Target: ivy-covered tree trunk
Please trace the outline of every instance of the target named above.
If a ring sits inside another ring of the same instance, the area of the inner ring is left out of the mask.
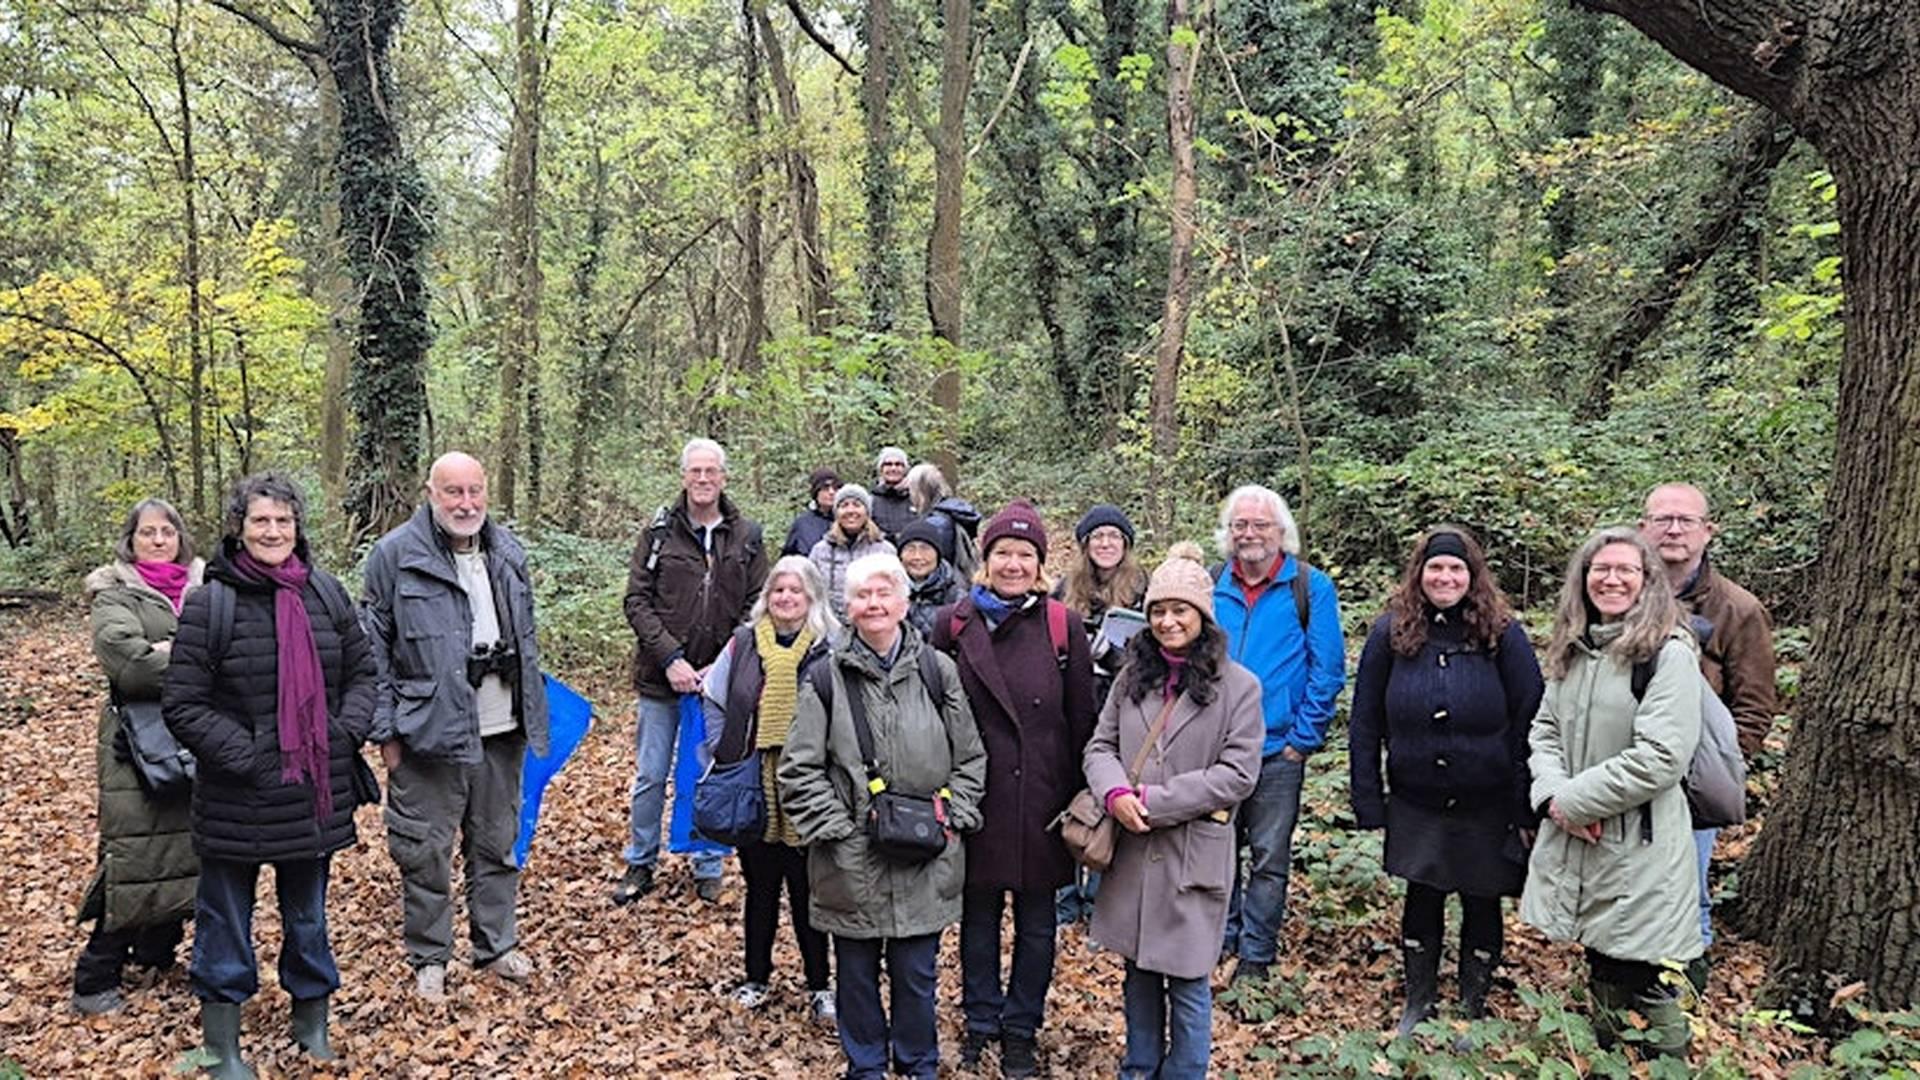
[[[740,166],[741,219],[740,224],[745,300],[745,320],[735,365],[744,372],[758,368],[761,349],[768,336],[767,275],[762,207],[764,168],[764,127],[761,108],[761,51],[753,10],[756,0],[741,0],[743,71],[741,105],[747,143]]]
[[[1200,0],[1199,12],[1190,19],[1188,0],[1168,0],[1169,38],[1167,48],[1167,119],[1171,160],[1169,264],[1151,391],[1150,416],[1156,500],[1155,524],[1163,530],[1172,524],[1175,485],[1172,481],[1178,450],[1177,393],[1187,325],[1192,307],[1192,251],[1197,231],[1194,215],[1197,203],[1194,150],[1197,116],[1193,100],[1195,77],[1202,46],[1201,37],[1211,0]]]
[[[1920,7],[1907,0],[1582,0],[1588,7],[1618,14],[1680,58],[1726,86],[1775,110],[1823,152],[1836,182],[1846,298],[1833,473],[1826,500],[1813,649],[1803,679],[1781,793],[1742,873],[1742,907],[1751,929],[1772,942],[1772,989],[1790,1004],[1818,1014],[1840,984],[1864,980],[1873,1004],[1897,1009],[1920,1001],[1920,717],[1912,689],[1920,683],[1920,445],[1920,378],[1915,375],[1920,344],[1920,108]]]
[[[892,0],[868,0],[861,31],[866,50],[860,96],[864,118],[865,158],[863,182],[866,211],[866,255],[861,276],[866,299],[868,329],[878,333],[890,333],[896,325],[900,273],[894,238],[894,203],[898,185],[897,170],[893,162],[894,143],[890,119],[891,75],[894,31],[892,27]]]
[[[538,190],[544,56],[542,28],[534,13],[539,0],[518,0],[515,18],[516,73],[506,168],[507,240],[503,271],[509,288],[501,339],[501,396],[497,460],[493,471],[495,491],[503,512],[510,517],[518,512],[516,479],[526,447],[522,432],[522,411],[532,405],[539,381],[539,331],[541,284]],[[540,512],[536,493],[527,506],[525,516],[530,519]],[[529,469],[530,488],[535,470]]]
[[[410,514],[421,479],[421,421],[426,409],[425,364],[431,338],[424,269],[432,222],[426,186],[415,162],[401,143],[389,51],[405,10],[404,0],[336,0],[321,10],[325,56],[340,94],[341,134],[336,164],[340,186],[341,225],[347,266],[360,300],[348,397],[357,420],[346,505],[352,535],[357,537],[390,529]]]
[[[1093,156],[1093,187],[1092,246],[1084,271],[1085,313],[1075,414],[1083,422],[1102,425],[1107,436],[1115,434],[1117,419],[1131,410],[1135,383],[1125,356],[1140,328],[1139,268],[1135,264],[1138,243],[1135,204],[1128,189],[1139,180],[1139,156],[1128,141],[1132,128],[1127,87],[1121,77],[1122,63],[1139,51],[1139,0],[1101,0],[1104,30],[1099,49],[1100,78],[1093,87],[1091,103],[1097,140]]]
[[[193,115],[182,42],[183,25],[186,17],[184,0],[176,0],[168,27],[168,56],[179,113],[180,141],[176,164],[177,179],[180,186],[184,243],[182,276],[187,288],[187,327],[189,362],[189,449],[193,521],[209,521],[206,494],[206,458],[205,385],[208,371],[204,313],[200,285],[202,274],[202,250],[197,198],[199,179],[194,137]]]

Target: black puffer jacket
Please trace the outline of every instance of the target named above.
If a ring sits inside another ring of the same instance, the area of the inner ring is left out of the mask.
[[[210,589],[196,590],[186,598],[172,652],[163,699],[167,725],[199,763],[191,808],[194,849],[203,857],[258,863],[318,858],[354,844],[356,837],[352,816],[356,804],[354,761],[371,725],[374,690],[374,661],[342,585],[330,575],[314,569],[303,594],[327,689],[333,810],[324,821],[316,820],[311,789],[306,784],[282,782],[277,718],[278,670],[273,587],[241,579],[231,564],[238,542],[228,538],[207,570],[208,580],[223,582],[234,589],[233,624],[223,656],[211,656]],[[335,623],[317,589],[332,590],[344,620]],[[295,550],[304,561],[308,552],[302,539]]]

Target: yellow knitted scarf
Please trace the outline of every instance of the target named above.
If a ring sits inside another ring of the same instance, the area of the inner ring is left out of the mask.
[[[788,736],[797,706],[798,666],[816,639],[811,626],[804,627],[790,646],[781,647],[771,619],[762,619],[755,628],[755,644],[762,663],[764,681],[759,702],[755,748],[762,751],[762,778],[768,810],[768,822],[763,838],[768,842],[799,846],[799,837],[780,802],[774,779],[782,748]]]

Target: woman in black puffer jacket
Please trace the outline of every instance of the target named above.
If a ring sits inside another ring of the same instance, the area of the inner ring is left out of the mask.
[[[316,1060],[332,1059],[326,1034],[328,999],[340,982],[326,925],[325,901],[331,854],[356,842],[353,809],[378,797],[358,752],[371,724],[374,665],[349,599],[337,579],[309,565],[299,489],[280,475],[265,472],[239,481],[227,503],[227,535],[207,571],[208,585],[189,596],[183,610],[164,689],[167,726],[199,762],[192,803],[192,841],[201,861],[190,984],[202,1004],[203,1043],[216,1077],[253,1077],[239,1055],[240,1007],[259,985],[251,935],[255,888],[261,864],[273,864],[284,936],[279,963],[280,983],[293,997],[293,1038]]]

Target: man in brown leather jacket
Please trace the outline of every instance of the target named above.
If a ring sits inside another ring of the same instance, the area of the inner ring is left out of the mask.
[[[727,473],[725,449],[710,439],[689,440],[681,454],[682,494],[673,505],[661,508],[639,538],[631,558],[623,611],[637,638],[632,675],[637,696],[636,771],[631,790],[630,835],[624,853],[627,869],[613,902],[625,905],[650,890],[659,853],[666,778],[671,774],[679,722],[679,696],[698,691],[704,674],[753,605],[769,570],[760,525],[745,518],[724,494]],[[697,893],[710,902],[720,895],[721,859],[711,854],[692,857]]]
[[[1741,749],[1750,758],[1761,746],[1776,712],[1775,660],[1770,619],[1764,607],[1749,591],[1715,571],[1707,557],[1708,544],[1717,531],[1705,494],[1689,483],[1664,483],[1649,491],[1639,527],[1644,537],[1658,549],[1676,595],[1687,608],[1701,648],[1701,669],[1715,692],[1729,708],[1738,729]],[[1717,830],[1707,829],[1694,832],[1699,858],[1702,937],[1709,945],[1713,942],[1707,872]]]

